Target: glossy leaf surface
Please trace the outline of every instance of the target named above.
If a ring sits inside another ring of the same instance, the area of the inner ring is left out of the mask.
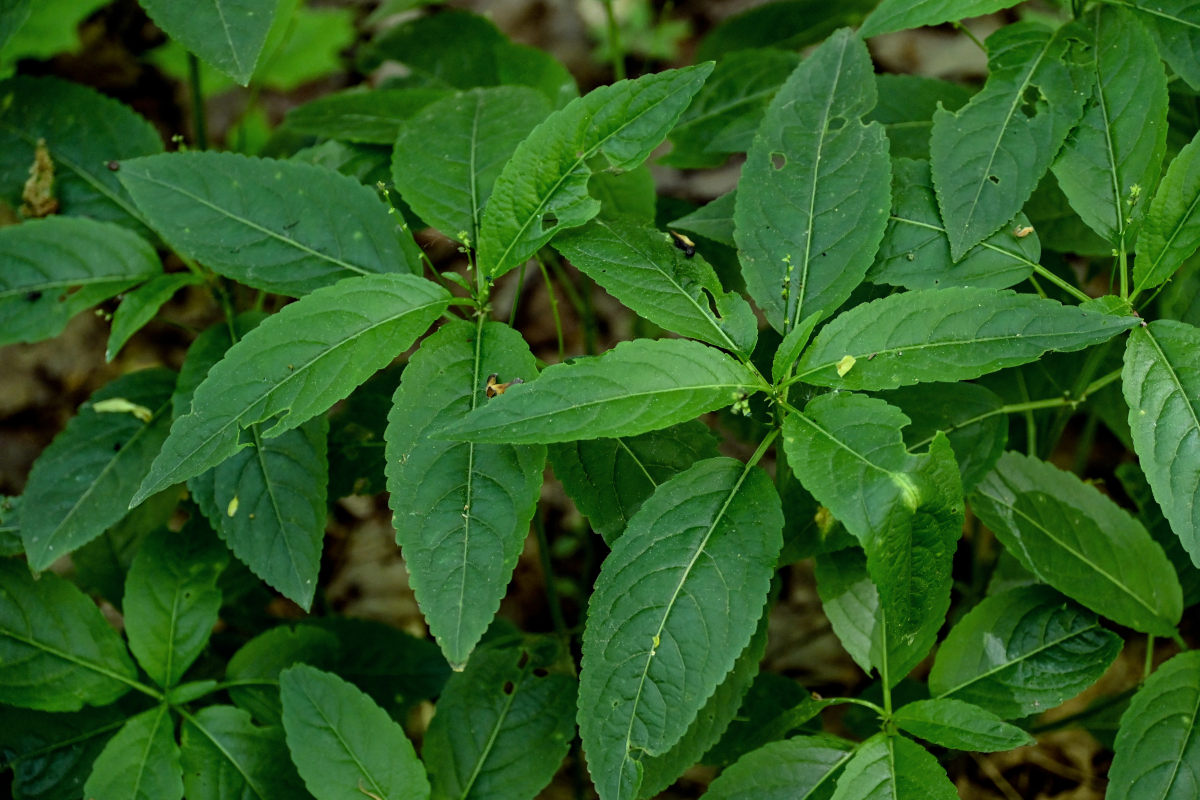
[[[283,709],[283,725],[291,756],[310,791],[320,800],[348,797],[355,790],[379,800],[425,800],[429,795],[429,785],[424,769],[402,727],[363,692],[335,675],[304,665],[286,669],[280,676],[280,691]]]
[[[723,163],[730,153],[747,151],[766,106],[799,62],[797,55],[781,50],[763,48],[730,53],[719,61],[710,77],[682,115],[669,137],[674,148],[660,162],[680,168],[716,167]]]
[[[699,255],[688,256],[673,244],[669,236],[656,229],[625,219],[598,219],[583,227],[562,234],[555,241],[555,248],[612,295],[642,317],[670,331],[746,355],[752,351],[757,337],[757,321],[747,302],[738,294],[725,292],[711,266]]]
[[[126,693],[138,674],[121,639],[92,601],[72,584],[50,572],[34,580],[25,564],[9,559],[0,560],[0,702],[45,711],[75,711],[86,705],[107,705]]]
[[[246,446],[241,432],[255,423],[272,422],[261,435],[267,439],[297,426],[323,412],[410,345],[448,305],[448,292],[414,275],[379,275],[351,279],[311,294],[269,318],[233,346],[196,389],[190,413],[176,419],[169,436],[135,500],[206,471]]]
[[[1083,221],[1114,247],[1119,247],[1129,228],[1138,224],[1148,205],[1146,200],[1157,184],[1166,143],[1168,98],[1165,72],[1151,37],[1130,12],[1115,6],[1098,6],[1084,16],[1083,22],[1092,39],[1096,55],[1088,78],[1092,85],[1092,96],[1076,129],[1067,140],[1053,167],[1058,183]]]
[[[730,405],[759,387],[759,380],[750,370],[719,350],[691,341],[667,339],[626,341],[600,356],[548,367],[534,382],[513,386],[443,432],[447,436],[484,442],[534,443],[635,435],[689,420],[700,414]]]
[[[190,800],[224,800],[231,797],[265,800],[294,800],[305,795],[304,787],[289,757],[281,727],[256,727],[246,712],[229,706],[211,705],[187,717],[182,724],[181,759],[184,770],[185,796]]]
[[[85,797],[97,800],[178,800],[184,795],[179,747],[175,740],[174,723],[167,706],[163,704],[130,718],[99,754],[84,788]]]
[[[1159,546],[1140,523],[1093,487],[1050,464],[1009,451],[1000,458],[994,470],[979,483],[971,497],[972,508],[1008,549],[1034,576],[1096,612],[1136,630],[1170,637],[1182,614],[1182,593],[1174,571]]]
[[[1200,778],[1195,767],[1200,754],[1200,741],[1196,736],[1197,718],[1200,713],[1200,652],[1180,653],[1158,668],[1135,694],[1121,720],[1114,748],[1115,755],[1109,775],[1110,782],[1106,797],[1112,800],[1132,800],[1154,796],[1166,800],[1182,800],[1200,792]]]
[[[388,417],[386,466],[394,526],[417,599],[431,632],[451,665],[463,665],[492,620],[506,591],[524,543],[540,492],[546,447],[539,445],[486,444],[431,438],[431,432],[467,417],[473,410],[503,398],[486,398],[487,376],[498,373],[502,382],[536,377],[535,362],[520,334],[502,323],[447,323],[424,342],[405,370]]]
[[[498,176],[518,145],[550,113],[550,105],[544,96],[530,87],[508,86],[474,90],[450,96],[426,107],[402,125],[395,143],[392,161],[392,176],[402,197],[423,221],[449,236],[473,247],[479,242],[479,226],[483,210]]]
[[[407,273],[419,271],[398,241],[402,235],[375,192],[349,177],[324,168],[291,161],[249,158],[233,153],[193,152],[170,154],[121,162],[120,179],[153,227],[173,248],[230,278],[262,290],[299,297],[344,278],[382,273]]]
[[[1168,166],[1158,189],[1151,201],[1137,244],[1137,255],[1134,265],[1134,281],[1136,290],[1151,289],[1165,282],[1200,245],[1200,133],[1175,156]]]
[[[867,277],[871,282],[902,286],[909,289],[928,289],[961,286],[1004,288],[1017,284],[1029,277],[1042,255],[1037,233],[1030,231],[1021,236],[1016,235],[1030,227],[1028,219],[1022,214],[964,254],[957,263],[951,258],[948,240],[937,206],[927,161],[898,159],[893,162],[893,207],[887,230]]]
[[[865,38],[881,34],[913,28],[938,25],[945,22],[989,14],[1016,4],[1016,0],[916,0],[883,0],[864,22],[858,34]]]
[[[863,743],[842,769],[832,800],[956,800],[958,793],[942,768],[932,754],[907,738],[880,733]]]
[[[228,560],[226,549],[209,533],[189,527],[178,533],[163,528],[146,538],[137,551],[127,577],[123,608],[130,648],[142,667],[160,687],[170,688],[176,685],[207,644],[219,614],[222,594],[216,583]]]
[[[704,460],[662,484],[639,509],[603,566],[590,602],[584,641],[578,719],[592,777],[602,798],[634,798],[642,781],[640,756],[662,754],[682,737],[701,706],[731,667],[756,627],[781,541],[782,518],[778,498],[765,473],[729,458]]]
[[[4,270],[0,275],[0,346],[17,342],[33,342],[57,336],[74,316],[142,281],[161,274],[161,265],[152,247],[140,237],[113,224],[61,215],[0,228],[0,250],[5,256]]]
[[[989,76],[985,87],[956,113],[941,110],[935,113],[931,141],[931,171],[953,258],[958,259],[1016,215],[1054,159],[1066,137],[1082,115],[1085,96],[1079,89],[1081,68],[1073,65],[1072,43],[1063,29],[1056,33],[1037,23],[1028,22],[1006,26],[988,38]]]
[[[393,145],[397,136],[415,115],[430,104],[448,95],[444,90],[423,88],[383,89],[367,91],[352,90],[326,95],[299,106],[289,112],[285,121],[287,129],[300,133],[343,141],[383,145]]]
[[[573,714],[576,696],[576,680],[565,671],[559,646],[543,639],[520,646],[488,646],[474,653],[465,670],[452,676],[444,688],[426,735],[422,754],[429,770],[434,799],[521,800],[535,797],[550,781],[565,757],[575,732]]]
[[[1180,75],[1193,90],[1200,90],[1200,59],[1196,58],[1200,50],[1200,7],[1192,0],[1131,0],[1129,6],[1138,12],[1137,17],[1150,30],[1158,46],[1158,51],[1174,72]]]
[[[899,709],[894,717],[897,726],[908,733],[943,747],[963,750],[989,752],[1008,750],[1035,743],[1035,739],[1023,730],[1003,720],[991,712],[967,702],[949,698],[940,698],[910,703]]]
[[[745,755],[725,770],[710,786],[705,796],[713,800],[826,800],[833,793],[835,776],[853,754],[851,743],[829,736],[800,736],[770,743]]]
[[[176,375],[162,368],[135,372],[117,379],[97,391],[35,462],[23,500],[39,512],[24,517],[20,533],[31,568],[39,571],[49,568],[54,561],[93,540],[127,514],[129,502],[167,436],[171,414],[170,398]]]
[[[520,265],[560,231],[583,224],[597,214],[600,204],[586,193],[591,159],[601,155],[611,170],[624,171],[640,165],[667,134],[713,68],[706,64],[648,75],[597,89],[549,116],[522,142],[496,181],[493,199],[485,213],[478,243],[480,268],[495,278]]]
[[[1101,342],[1138,323],[1135,317],[1114,316],[1074,307],[1031,295],[981,288],[952,288],[904,292],[854,307],[825,326],[801,359],[795,374],[805,382],[842,389],[882,390],[925,381],[964,380],[1037,359],[1048,350],[1073,351]],[[843,374],[839,375],[839,364],[852,364]]]
[[[243,86],[247,84],[255,68],[275,15],[280,0],[211,0],[183,5],[171,0],[142,0],[143,7],[152,20],[173,39],[210,64],[228,75]]]
[[[700,460],[717,456],[717,438],[701,421],[694,420],[675,426],[624,438],[583,440],[550,445],[549,458],[555,474],[580,511],[587,516],[592,527],[610,546],[624,530],[629,519],[661,483]]]
[[[735,207],[735,236],[748,291],[776,330],[785,333],[813,312],[828,316],[845,300],[863,278],[886,227],[889,205],[890,169],[886,137],[881,124],[863,124],[862,118],[876,103],[873,72],[867,48],[847,29],[833,35],[795,70],[772,100],[743,166]]]
[[[1122,377],[1122,389],[1129,408],[1129,421],[1134,447],[1156,500],[1194,563],[1200,565],[1200,468],[1200,359],[1200,331],[1188,324],[1171,320],[1158,320],[1132,332],[1126,349]]]
[[[976,704],[1008,720],[1052,709],[1089,687],[1107,668],[1121,650],[1121,638],[1101,627],[1094,614],[1068,601],[1049,587],[1035,585],[1014,589],[985,598],[953,627],[941,646],[929,676],[929,691],[936,697],[949,697]]]

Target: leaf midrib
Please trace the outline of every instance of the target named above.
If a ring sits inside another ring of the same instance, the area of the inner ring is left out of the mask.
[[[444,297],[419,305],[409,306],[402,311],[370,325],[357,332],[351,337],[340,340],[335,346],[319,351],[313,358],[303,363],[277,383],[269,387],[247,404],[242,412],[232,417],[193,447],[175,465],[166,475],[171,476],[178,471],[180,466],[215,439],[225,435],[231,426],[235,426],[261,402],[293,380],[304,376],[313,365],[325,358],[336,354],[346,347],[355,343],[364,336],[383,326],[391,324],[404,317],[439,305],[445,302]],[[156,489],[161,485],[164,479],[160,477],[155,485]],[[194,410],[185,416],[191,416],[198,413]],[[292,428],[288,428],[275,433],[278,435]],[[207,377],[200,387],[208,383]],[[303,421],[290,427],[298,427]],[[193,400],[193,410],[197,406]],[[284,421],[276,422],[276,427]]]
[[[238,215],[179,185],[158,178],[148,172],[144,171],[137,175],[138,179],[178,194],[229,219],[280,243],[315,258],[326,261],[337,266],[364,276],[378,274],[378,272],[350,263],[332,255],[320,251],[296,239],[282,235],[246,217]]]

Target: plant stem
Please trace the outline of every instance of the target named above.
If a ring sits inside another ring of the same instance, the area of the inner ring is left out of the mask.
[[[561,360],[565,355],[565,347],[562,326],[558,308],[557,298],[555,297],[554,286],[544,261],[539,257],[537,260],[544,280],[554,322],[559,356]]]
[[[189,82],[192,104],[194,132],[194,144],[197,149],[202,150],[208,149],[204,101],[201,89],[201,80],[199,59],[192,53],[188,52],[188,64]]]
[[[615,80],[623,80],[626,76],[624,61],[624,55],[621,42],[620,30],[613,5],[613,0],[603,0],[603,4],[606,18],[609,53]]]
[[[1092,300],[1090,296],[1077,287],[1072,285],[1056,274],[1039,264],[1034,264],[1034,270],[1036,274],[1055,285],[1081,302],[1086,302]]]
[[[984,44],[964,25],[960,22],[954,22],[953,25],[957,30],[963,34],[979,47],[980,50],[986,53],[987,50]]]
[[[1148,634],[1146,640],[1146,648],[1144,660],[1143,673],[1141,683],[1145,682],[1151,674],[1153,669],[1153,661],[1155,638],[1155,634]]]

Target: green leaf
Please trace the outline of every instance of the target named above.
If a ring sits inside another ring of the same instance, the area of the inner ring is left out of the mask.
[[[896,294],[854,307],[825,326],[802,357],[796,371],[798,380],[841,389],[881,390],[926,381],[948,381],[968,379],[1035,360],[1048,350],[1073,351],[1097,344],[1138,323],[1137,317],[1103,314],[1031,295],[991,289],[962,287],[937,290],[917,290]]]
[[[609,169],[624,172],[640,165],[667,134],[713,68],[708,63],[697,66],[657,73],[599,88],[548,116],[518,147],[496,181],[479,236],[479,265],[493,279],[520,265],[560,231],[583,224],[597,214],[600,204],[586,193],[593,160],[601,156]]]
[[[453,675],[447,683],[428,728],[422,753],[430,774],[434,798],[479,798],[483,800],[522,800],[537,796],[558,771],[574,737],[573,713],[577,683],[565,669],[559,645],[546,638],[518,647],[488,646],[476,651],[464,671]]]
[[[184,770],[185,796],[190,800],[225,800],[229,798],[257,798],[261,800],[295,800],[306,796],[305,789],[291,762],[284,740],[284,732],[280,727],[263,728],[253,725],[247,712],[230,706],[212,705],[185,717],[182,727],[181,759]]]
[[[253,73],[275,16],[280,0],[206,0],[200,3],[184,5],[168,0],[141,0],[143,7],[152,20],[174,40],[242,85],[247,85]]]
[[[105,0],[39,0],[29,11],[24,23],[14,31],[0,53],[0,69],[8,72],[22,59],[31,58],[39,60],[47,60],[60,53],[79,53],[82,48],[80,29],[82,23],[99,8],[107,4]]]
[[[536,363],[521,335],[503,323],[489,322],[481,326],[464,321],[446,324],[424,341],[405,369],[388,416],[386,470],[394,523],[412,587],[430,630],[451,665],[464,665],[500,606],[523,546],[540,492],[546,447],[538,445],[482,444],[431,438],[430,432],[460,420],[488,401],[485,390],[489,374],[498,374],[501,382],[535,377]]]
[[[957,800],[958,793],[937,760],[926,749],[904,737],[880,732],[864,742],[845,765],[837,779],[837,788],[830,800]]]
[[[824,0],[783,0],[753,7],[725,19],[707,35],[697,51],[697,60],[715,59],[739,50],[769,47],[784,50],[798,50],[823,41],[839,27],[859,24],[877,0],[845,0],[832,6]]]
[[[659,161],[678,168],[699,168],[720,166],[732,152],[745,152],[748,148],[768,103],[800,61],[798,54],[772,49],[754,49],[731,53],[719,61],[710,78],[696,95],[669,136],[674,149]]]
[[[953,627],[941,645],[929,677],[930,692],[936,697],[951,697],[978,705],[1007,720],[1053,709],[1091,685],[1106,670],[1121,649],[1121,638],[1101,627],[1094,614],[1070,602],[1047,586],[1026,586],[986,597]]]
[[[1200,60],[1196,57],[1200,50],[1200,10],[1192,0],[1130,0],[1128,6],[1139,13],[1137,18],[1147,26],[1155,40],[1158,51],[1166,62],[1193,90],[1200,90]]]
[[[0,702],[46,711],[75,711],[86,705],[105,705],[126,694],[138,673],[121,639],[91,600],[67,581],[50,572],[35,580],[23,563],[9,559],[0,560]]]
[[[1109,774],[1109,785],[1106,797],[1112,800],[1134,800],[1147,797],[1182,798],[1193,796],[1199,788],[1194,768],[1200,749],[1200,741],[1196,737],[1197,716],[1200,711],[1200,652],[1193,651],[1176,655],[1149,676],[1133,698],[1127,711],[1122,715],[1114,748],[1115,754]]]
[[[1004,721],[990,711],[964,701],[946,698],[910,702],[898,710],[893,718],[899,728],[913,735],[940,746],[962,750],[988,752],[1008,750],[1035,743],[1035,739],[1022,729]]]
[[[673,332],[743,354],[752,353],[757,336],[757,320],[748,304],[740,295],[725,292],[711,266],[699,255],[688,256],[674,245],[669,236],[652,227],[626,219],[597,219],[581,228],[561,234],[555,240],[555,248],[612,295],[642,317]]]
[[[258,422],[272,422],[260,436],[273,438],[323,412],[410,345],[447,308],[449,293],[429,281],[410,275],[383,274],[350,279],[316,291],[272,316],[234,345],[194,392],[191,412],[174,420],[170,434],[133,503],[177,482],[199,475],[248,445],[241,432]]]
[[[179,746],[175,742],[174,723],[167,704],[163,704],[130,718],[104,748],[97,758],[90,776],[83,788],[85,796],[91,800],[178,800],[183,797],[183,785]]]
[[[602,798],[634,798],[642,781],[641,757],[665,754],[685,733],[702,705],[733,666],[756,626],[780,546],[783,521],[778,499],[765,473],[734,460],[719,458],[702,461],[660,485],[636,514],[604,563],[591,599],[584,637],[578,720],[592,778]]]
[[[425,222],[448,236],[474,247],[478,242],[481,216],[497,178],[519,144],[550,112],[550,105],[543,95],[527,87],[505,86],[459,93],[433,103],[402,125],[394,142],[392,173],[395,184],[403,199]]]
[[[365,693],[335,675],[304,665],[289,667],[279,676],[283,709],[283,725],[292,758],[308,788],[318,800],[353,797],[355,791],[382,800],[424,800],[429,797],[429,785],[424,769],[403,729]]]
[[[4,706],[0,710],[0,769],[12,770],[12,796],[24,800],[54,800],[82,797],[84,783],[90,774],[95,760],[107,742],[127,719],[115,706],[88,708],[72,713],[49,713]]]
[[[1017,0],[914,0],[883,0],[864,22],[858,35],[865,38],[887,33],[926,26],[935,26],[947,22],[990,14],[1017,4]]]
[[[704,796],[710,800],[827,800],[834,788],[833,779],[854,753],[851,743],[826,735],[813,736],[799,736],[782,741],[772,742],[743,756],[726,770],[712,783]]]
[[[593,530],[600,534],[609,546],[622,534],[629,519],[660,484],[700,460],[717,456],[717,439],[709,428],[697,419],[671,427],[625,438],[569,441],[549,446],[549,457],[554,473],[581,513],[588,517]]]
[[[1200,245],[1200,133],[1172,159],[1152,200],[1137,242],[1137,255],[1134,266],[1135,291],[1152,289],[1167,281],[1171,276]]]
[[[210,470],[187,481],[192,496],[223,541],[253,573],[308,611],[316,590],[327,517],[326,491],[329,475],[327,455],[328,421],[320,416],[274,438],[263,439],[260,425],[251,426],[248,432],[255,445],[241,450]]]
[[[824,700],[817,700],[801,685],[794,680],[774,672],[758,672],[744,696],[736,716],[722,735],[720,741],[702,756],[704,763],[720,767],[728,766],[746,754],[768,743],[785,738],[789,733],[811,722],[829,704]]]
[[[111,362],[127,341],[155,317],[162,305],[172,298],[181,288],[202,283],[202,278],[192,273],[185,272],[159,275],[124,295],[112,318],[112,324],[105,354],[105,360]]]
[[[691,232],[732,248],[736,246],[734,239],[734,222],[733,217],[736,198],[736,190],[722,195],[693,212],[677,219],[671,223],[671,227]]]
[[[385,491],[386,483],[385,468],[386,464],[384,436],[393,398],[404,365],[397,363],[379,372],[354,391],[330,416],[329,457],[329,497],[338,498],[354,494],[371,495]]]
[[[128,573],[123,608],[130,649],[148,675],[162,688],[174,687],[205,647],[218,619],[222,596],[216,582],[227,563],[227,551],[210,535],[199,535],[193,527],[179,534],[164,528],[146,538],[139,548]]]
[[[588,182],[588,193],[602,204],[598,215],[599,219],[630,218],[650,223],[656,219],[657,193],[654,176],[649,167],[645,163],[633,169],[625,172],[594,172]]]
[[[882,399],[901,409],[912,421],[903,431],[906,446],[911,450],[922,448],[940,430],[945,432],[954,451],[964,490],[969,491],[990,471],[1004,449],[1008,439],[1008,418],[1002,411],[1003,401],[994,393],[980,385],[964,382],[947,384],[919,384],[882,393]]]
[[[3,0],[0,4],[0,50],[2,50],[13,34],[17,32],[30,16],[31,0]]]
[[[1159,319],[1132,332],[1125,352],[1121,386],[1129,409],[1129,421],[1135,451],[1156,499],[1194,564],[1200,566],[1200,505],[1195,501],[1200,489],[1200,456],[1194,446],[1200,431],[1200,363],[1197,359],[1200,331],[1186,323]]]
[[[798,359],[811,340],[812,334],[820,320],[819,312],[810,315],[795,326],[785,335],[777,348],[772,359],[772,380],[776,383],[787,381],[791,376]]]
[[[34,342],[58,336],[73,316],[161,272],[161,265],[152,247],[137,235],[112,224],[80,218],[53,216],[0,228],[0,252],[5,256],[5,268],[0,275],[0,346],[16,342]]]
[[[818,555],[816,571],[819,595],[834,631],[851,657],[868,673],[874,667],[889,688],[896,685],[928,654],[949,606],[951,583],[950,570],[954,539],[961,526],[961,516],[946,508],[948,498],[934,496],[910,518],[896,512],[871,546],[869,558],[856,547]],[[927,464],[932,483],[950,469],[948,446],[943,443]],[[951,480],[942,487],[942,493],[951,493],[955,488]]]
[[[351,178],[320,167],[295,162],[248,158],[234,153],[192,152],[173,153],[121,162],[120,179],[154,227],[174,249],[235,280],[266,291],[299,296],[348,277],[401,272],[418,272],[420,267],[409,260],[397,237],[402,236],[375,192]]]
[[[738,401],[749,392],[764,388],[756,375],[724,353],[697,342],[671,339],[643,340],[622,342],[601,356],[548,367],[535,382],[513,386],[444,431],[446,435],[474,441],[526,443],[572,441],[582,438],[623,437],[667,427]]]
[[[928,289],[961,286],[1004,288],[1017,284],[1029,277],[1041,256],[1040,242],[1024,214],[1019,214],[1008,224],[965,253],[957,263],[951,258],[949,242],[937,208],[928,162],[897,159],[893,164],[893,207],[887,230],[866,279],[873,282],[901,286],[911,289]]]
[[[316,79],[325,78],[344,69],[343,52],[353,45],[357,37],[353,10],[348,8],[310,7],[301,0],[280,0],[250,82],[257,88],[288,92]],[[189,79],[189,54],[179,42],[170,41],[148,54],[148,59],[163,72],[182,82]],[[228,91],[238,84],[227,74],[201,61],[200,78],[203,96],[207,99]]]
[[[796,478],[866,547],[870,547],[887,526],[889,518],[898,510],[914,511],[938,488],[925,483],[921,474],[931,456],[911,455],[905,446],[901,431],[910,421],[900,410],[882,400],[852,393],[822,394],[809,402],[802,414],[788,414],[784,420],[784,447]]]
[[[1182,613],[1182,592],[1175,573],[1162,551],[1139,522],[1092,486],[1050,464],[1009,451],[1000,458],[994,470],[979,483],[971,497],[972,509],[1032,575],[1100,614],[1135,630],[1165,636],[1173,635]]]
[[[514,44],[487,18],[463,10],[443,9],[439,13],[425,16],[392,27],[369,45],[359,57],[362,72],[373,70],[385,60],[394,59],[406,65],[410,73],[405,85],[450,89],[468,89],[487,86],[508,85],[531,86],[546,96],[557,109],[579,95],[574,79],[564,66],[547,53],[529,46]]]
[[[1082,19],[1092,39],[1096,55],[1089,78],[1093,85],[1092,96],[1075,131],[1069,136],[1053,167],[1058,183],[1083,221],[1116,248],[1125,240],[1133,240],[1127,231],[1139,223],[1147,205],[1146,199],[1157,185],[1166,143],[1168,98],[1166,76],[1152,39],[1129,11],[1113,6],[1097,6]]]
[[[311,625],[283,625],[266,630],[246,643],[230,658],[226,672],[226,680],[235,684],[228,689],[231,700],[238,706],[253,715],[256,720],[269,725],[280,725],[282,718],[282,709],[279,691],[275,685],[282,671],[295,664],[303,663],[326,669],[336,666],[341,643],[334,633]]]
[[[848,30],[840,30],[800,64],[772,100],[744,163],[735,203],[735,237],[748,290],[773,327],[784,334],[811,313],[831,314],[863,279],[886,228],[889,205],[890,171],[886,136],[881,124],[861,122],[876,102],[873,68],[865,45]]]
[[[30,567],[38,572],[95,538],[126,515],[129,502],[167,436],[171,408],[169,400],[176,376],[164,368],[138,371],[117,379],[97,391],[35,462],[24,494],[21,534]]]
[[[0,84],[0,201],[19,208],[22,190],[34,162],[37,143],[42,139],[55,166],[53,192],[62,214],[118,223],[142,232],[144,220],[121,185],[108,162],[162,152],[162,140],[153,125],[124,105],[82,85],[53,78],[19,76]],[[51,6],[43,0],[38,5]]]
[[[891,156],[895,160],[902,158],[928,160],[933,116],[939,106],[955,111],[967,103],[971,96],[971,91],[963,85],[916,75],[883,73],[875,76],[879,104],[863,119],[883,123],[889,140]],[[940,226],[940,214],[937,219]]]
[[[351,90],[325,95],[295,108],[288,112],[284,123],[287,129],[297,133],[351,142],[391,145],[398,135],[418,112],[446,96],[446,92],[438,89],[410,88],[411,89]]]
[[[336,635],[338,644],[336,670],[339,675],[353,682],[369,694],[394,717],[402,717],[409,707],[420,701],[437,697],[452,671],[435,643],[426,638],[417,638],[390,625],[370,620],[334,616],[309,619],[309,625]]]
[[[1082,115],[1086,94],[1080,90],[1083,68],[1074,64],[1074,46],[1065,27],[1056,32],[1031,21],[1003,27],[988,38],[989,76],[985,87],[955,114],[941,109],[935,114],[931,139],[932,175],[953,258],[957,260],[1016,215],[1054,159],[1066,137]]]
[[[682,737],[665,753],[655,756],[643,755],[639,763],[642,770],[642,782],[638,796],[645,798],[655,797],[679,778],[687,768],[699,761],[723,736],[739,711],[743,698],[759,670],[767,645],[769,599],[753,636],[722,681],[717,686]]]
[[[1160,545],[1176,573],[1183,591],[1183,605],[1185,609],[1200,601],[1200,571],[1194,565],[1178,536],[1171,527],[1154,498],[1152,490],[1140,466],[1133,462],[1123,462],[1117,466],[1115,473],[1126,494],[1138,508],[1137,516],[1155,541]]]

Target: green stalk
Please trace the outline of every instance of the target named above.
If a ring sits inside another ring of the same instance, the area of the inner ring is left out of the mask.
[[[615,13],[612,0],[603,0],[603,4],[606,18],[609,52],[615,80],[623,80],[626,76],[624,61],[624,55],[622,47],[619,26]]]

